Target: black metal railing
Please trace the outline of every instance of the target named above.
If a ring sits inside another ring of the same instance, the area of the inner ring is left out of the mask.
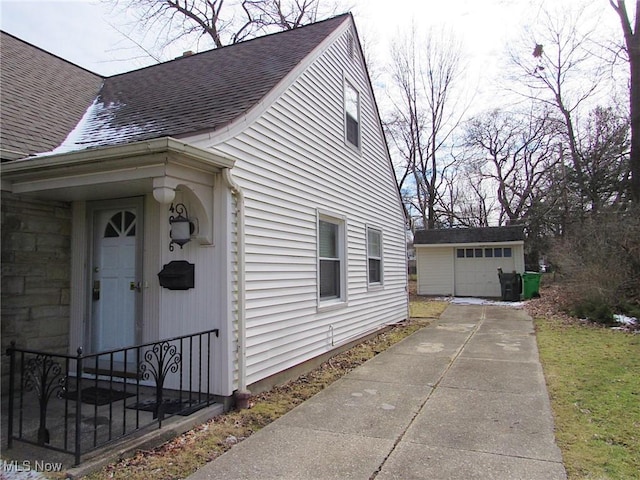
[[[9,357],[10,369],[8,407],[8,448],[12,447],[14,439],[74,455],[76,465],[80,463],[81,455],[152,425],[162,428],[164,419],[176,415],[187,415],[214,403],[211,387],[212,367],[212,340],[219,335],[218,329],[206,331],[131,347],[84,355],[80,348],[75,355],[64,355],[19,348],[12,342],[6,353]]]

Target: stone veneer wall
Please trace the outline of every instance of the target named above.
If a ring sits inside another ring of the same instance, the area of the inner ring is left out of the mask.
[[[2,392],[7,393],[9,362],[4,353],[13,339],[19,347],[62,353],[68,353],[70,302],[70,265],[71,207],[70,203],[30,199],[3,192],[1,198],[1,276],[1,320]]]

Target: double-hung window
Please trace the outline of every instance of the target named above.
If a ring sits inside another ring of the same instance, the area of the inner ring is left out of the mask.
[[[324,216],[320,216],[318,223],[318,251],[319,273],[319,294],[320,300],[336,299],[340,299],[344,298],[343,274],[344,268],[344,224],[343,220]]]
[[[345,81],[344,103],[345,113],[345,133],[347,142],[357,148],[360,148],[360,98],[358,92],[349,82]]]
[[[382,231],[371,228],[367,228],[367,249],[368,271],[368,284],[382,284]]]

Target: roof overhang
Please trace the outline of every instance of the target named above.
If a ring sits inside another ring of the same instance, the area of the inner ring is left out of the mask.
[[[427,248],[450,247],[479,247],[491,245],[491,246],[500,245],[512,246],[519,245],[524,245],[524,240],[514,240],[508,241],[496,240],[494,241],[471,241],[467,242],[447,243],[414,244],[414,248],[419,249]]]
[[[184,178],[185,174],[196,179],[199,174],[212,174],[234,166],[235,160],[206,149],[196,147],[169,137],[156,139],[123,145],[104,147],[72,152],[31,157],[1,164],[2,188],[14,193],[64,201],[83,200],[93,200],[147,194],[165,183],[163,179],[179,176]]]

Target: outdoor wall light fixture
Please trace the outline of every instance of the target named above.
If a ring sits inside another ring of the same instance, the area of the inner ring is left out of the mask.
[[[184,245],[190,241],[191,235],[195,229],[195,225],[189,218],[187,210],[183,203],[174,204],[172,203],[169,210],[173,215],[169,216],[171,242],[170,242],[169,247],[170,251],[174,251],[174,244],[178,244],[182,250]]]

